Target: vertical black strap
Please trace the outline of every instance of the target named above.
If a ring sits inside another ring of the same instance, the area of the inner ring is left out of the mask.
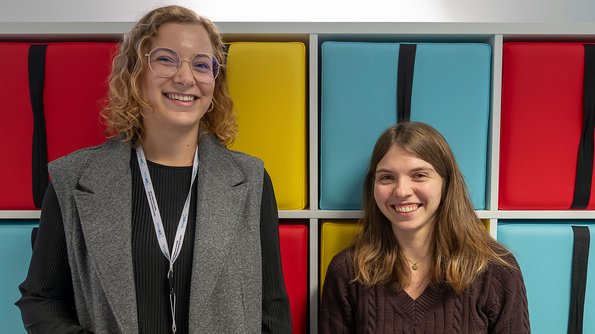
[[[595,118],[595,45],[585,43],[584,48],[585,54],[583,100],[584,100],[584,110],[583,127],[579,147],[573,200],[571,206],[572,209],[583,209],[588,207],[590,197],[592,181],[593,161]]]
[[[33,142],[32,149],[32,175],[33,199],[36,207],[41,208],[44,195],[49,182],[49,175],[47,167],[48,160],[47,155],[47,145],[43,98],[45,71],[45,58],[47,45],[31,45],[29,49],[28,60],[29,85],[30,97],[34,120]]]
[[[411,107],[412,84],[413,84],[414,71],[416,48],[416,44],[401,44],[399,50],[399,52],[397,86],[397,123],[410,121]]]
[[[572,267],[570,307],[568,327],[568,334],[583,334],[583,322],[585,295],[587,279],[588,261],[589,254],[590,234],[588,226],[572,226],[574,238],[573,249]]]

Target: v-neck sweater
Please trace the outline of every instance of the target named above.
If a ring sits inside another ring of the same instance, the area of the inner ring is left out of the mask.
[[[377,285],[367,289],[363,284],[352,282],[355,277],[352,250],[346,249],[334,257],[328,268],[324,284],[319,323],[319,334],[358,333],[374,334],[407,333],[458,333],[530,333],[530,329],[526,293],[521,272],[516,261],[512,255],[507,255],[506,260],[513,264],[513,268],[497,264],[489,264],[485,269],[464,292],[457,294],[450,288],[445,285],[429,284],[418,298],[413,299],[403,290],[396,290],[386,285]]]

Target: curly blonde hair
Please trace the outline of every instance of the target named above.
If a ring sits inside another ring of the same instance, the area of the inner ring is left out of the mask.
[[[236,117],[233,111],[233,103],[228,89],[225,62],[225,46],[218,28],[209,20],[184,7],[174,5],[154,9],[141,18],[124,37],[118,52],[113,59],[112,68],[108,81],[109,85],[108,99],[107,104],[101,114],[106,126],[106,135],[110,138],[118,137],[134,146],[141,143],[145,131],[143,125],[143,109],[152,108],[142,96],[139,83],[142,74],[148,67],[145,55],[149,50],[152,39],[157,36],[158,29],[163,25],[169,23],[192,24],[202,25],[206,30],[212,45],[214,55],[221,65],[215,84],[212,102],[212,110],[204,115],[200,122],[201,133],[212,133],[223,143],[228,145],[233,142],[237,133]]]

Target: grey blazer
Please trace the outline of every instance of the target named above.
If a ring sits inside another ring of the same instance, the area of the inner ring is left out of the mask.
[[[191,333],[260,333],[262,310],[262,271],[260,239],[260,208],[264,168],[262,161],[244,154],[228,150],[211,135],[200,136],[196,229],[189,309],[189,329]],[[50,173],[62,212],[78,320],[86,328],[97,333],[138,333],[137,310],[131,248],[131,175],[129,165],[131,150],[130,145],[116,141],[109,141],[103,145],[75,152],[50,164]]]

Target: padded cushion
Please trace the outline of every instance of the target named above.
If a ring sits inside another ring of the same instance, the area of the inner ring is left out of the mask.
[[[374,144],[382,131],[397,121],[396,99],[398,58],[400,43],[323,42],[322,47],[322,63],[320,137],[320,208],[349,210],[361,208],[361,195],[363,179]],[[411,120],[429,123],[442,133],[452,148],[467,183],[475,209],[484,209],[485,205],[488,128],[490,106],[491,68],[491,48],[485,44],[465,44],[418,43],[417,47],[411,101]]]
[[[32,252],[31,247],[31,234],[32,228],[37,226],[37,222],[31,221],[8,221],[4,220],[0,222],[0,266],[2,270],[0,277],[0,321],[3,333],[26,333],[21,317],[20,311],[14,304],[21,296],[18,287],[26,278]]]
[[[239,134],[231,148],[259,157],[263,160],[274,184],[278,208],[284,210],[298,210],[306,207],[307,199],[306,106],[306,56],[304,43],[295,42],[281,43],[277,42],[239,42],[230,44],[227,61],[229,87],[238,117]]]
[[[91,43],[48,43],[46,51],[43,100],[48,162],[84,147],[100,144],[105,138],[99,116],[107,95],[107,80],[116,43],[89,42]],[[10,64],[0,75],[0,88],[5,96],[2,116],[5,121],[0,133],[0,182],[0,209],[21,210],[36,209],[33,199],[32,184],[32,153],[34,121],[30,98],[28,61],[29,43],[0,43],[0,51]]]
[[[532,209],[565,210],[570,208],[573,199],[578,150],[583,122],[583,93],[584,47],[582,43],[504,43],[503,58],[502,110],[501,120],[499,209]],[[592,187],[590,209],[594,208],[595,191]]]
[[[1,113],[2,119],[0,123],[0,186],[0,210],[28,210],[35,209],[32,192],[32,154],[33,116],[29,94],[28,65],[28,57],[29,43],[0,43],[0,53],[7,65],[0,73],[0,88],[3,98]]]
[[[307,316],[308,294],[307,278],[308,276],[308,229],[306,225],[302,224],[290,224],[284,221],[279,227],[280,246],[285,283],[290,302],[292,320],[293,332],[297,334],[303,333],[307,333],[308,323]]]
[[[319,290],[321,294],[328,266],[335,255],[350,245],[356,235],[359,231],[359,226],[356,221],[322,221],[320,240],[320,279]]]
[[[591,238],[584,315],[584,333],[595,333],[595,318],[591,315],[595,314],[595,224],[591,221],[552,221],[545,223],[537,222],[505,221],[498,224],[498,240],[510,249],[518,261],[522,271],[527,291],[530,319],[532,332],[539,333],[567,333],[569,312],[573,242],[573,233],[571,225],[584,225],[589,226]]]
[[[79,43],[60,43],[50,44],[47,49],[46,60],[46,78],[44,96],[48,151],[48,162],[79,149],[100,144],[105,141],[104,129],[99,114],[105,105],[108,90],[107,81],[111,68],[112,58],[116,51],[117,43],[83,42]]]

